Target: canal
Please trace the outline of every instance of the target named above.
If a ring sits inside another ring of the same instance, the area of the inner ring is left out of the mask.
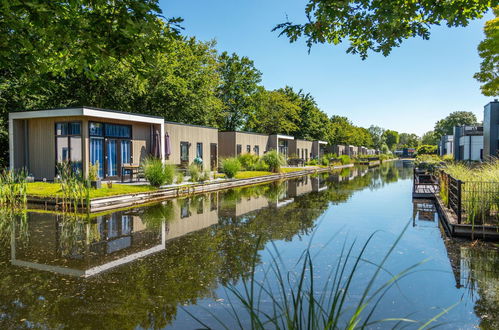
[[[395,161],[374,169],[354,168],[279,182],[183,198],[136,208],[87,216],[34,212],[18,215],[15,221],[0,221],[0,328],[95,328],[104,329],[163,328],[193,329],[201,326],[192,316],[215,328],[222,328],[215,315],[229,328],[238,327],[238,318],[246,329],[250,323],[246,311],[230,290],[243,291],[255,264],[255,281],[277,289],[280,283],[270,270],[277,265],[293,280],[300,271],[300,261],[304,251],[309,251],[313,262],[313,278],[317,292],[332,279],[328,276],[345,253],[341,248],[353,245],[351,258],[359,254],[364,243],[373,235],[364,253],[362,262],[353,276],[342,321],[346,321],[349,309],[361,300],[367,282],[399,236],[403,234],[374,283],[375,289],[409,267],[419,264],[387,290],[371,319],[408,318],[419,322],[400,324],[396,321],[372,324],[373,329],[400,326],[417,328],[445,309],[451,309],[434,323],[448,329],[481,327],[487,329],[499,329],[499,257],[497,245],[447,238],[439,225],[438,216],[431,201],[412,202],[412,162]],[[261,295],[259,310],[270,314],[282,297]]]

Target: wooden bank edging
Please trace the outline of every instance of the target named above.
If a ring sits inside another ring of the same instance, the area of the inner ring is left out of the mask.
[[[440,220],[447,234],[452,237],[457,237],[473,239],[499,240],[499,226],[494,226],[463,224],[457,224],[457,217],[447,208],[438,194],[432,194],[432,197],[427,194],[420,199],[430,199],[434,200]],[[413,199],[419,199],[419,198],[413,195]]]
[[[211,182],[204,184],[194,184],[185,186],[165,188],[153,191],[144,192],[122,195],[118,195],[91,199],[87,212],[99,212],[126,207],[139,206],[137,205],[153,202],[169,199],[211,192],[226,189],[252,185],[266,183],[279,180],[303,176],[316,173],[327,172],[332,170],[353,167],[354,163],[345,165],[325,168],[306,169],[299,171],[269,175],[245,179],[235,179],[216,182]],[[28,203],[42,205],[46,209],[57,209],[58,205],[57,200],[37,197],[28,197]]]

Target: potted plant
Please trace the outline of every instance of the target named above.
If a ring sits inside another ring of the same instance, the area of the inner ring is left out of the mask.
[[[89,174],[88,176],[90,183],[91,188],[97,189],[101,188],[101,181],[99,175],[98,176],[99,170],[99,163],[97,162],[95,162],[95,164],[89,166]]]

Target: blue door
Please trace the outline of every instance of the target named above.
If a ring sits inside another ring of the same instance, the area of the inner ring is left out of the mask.
[[[107,171],[106,176],[109,177],[114,177],[118,175],[118,158],[117,147],[118,145],[116,140],[109,139],[107,142],[107,160],[106,158],[107,164]]]

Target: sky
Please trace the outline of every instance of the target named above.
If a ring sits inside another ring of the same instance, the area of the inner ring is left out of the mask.
[[[415,38],[406,40],[387,57],[373,52],[364,62],[358,55],[346,54],[346,45],[315,45],[309,53],[304,40],[293,43],[271,31],[274,26],[285,21],[287,16],[292,22],[304,22],[304,10],[307,0],[159,0],[165,17],[183,17],[184,36],[193,36],[202,41],[217,40],[216,50],[249,57],[262,73],[262,84],[270,90],[288,86],[311,93],[320,108],[328,114],[346,116],[356,125],[364,127],[375,125],[401,132],[421,134],[433,129],[435,122],[454,111],[473,111],[479,121],[483,120],[483,106],[493,99],[480,93],[480,85],[472,76],[479,70],[480,58],[477,52],[477,46],[484,37],[483,30],[484,22],[494,16],[489,12],[483,19],[474,21],[466,28],[449,28],[442,26],[432,28],[430,40]]]

